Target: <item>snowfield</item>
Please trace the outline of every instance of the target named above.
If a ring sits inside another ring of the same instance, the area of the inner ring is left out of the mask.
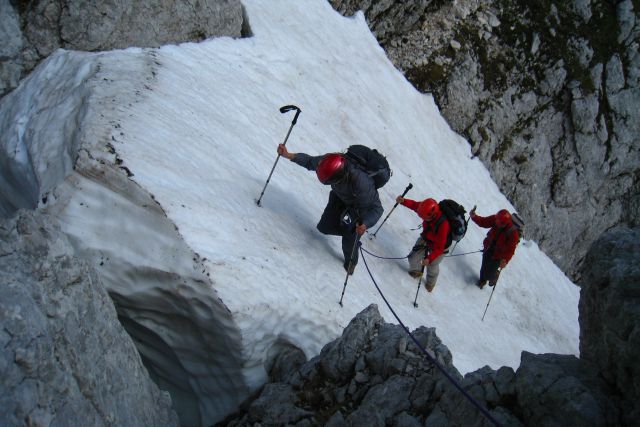
[[[276,158],[276,148],[289,130],[294,113],[280,114],[279,107],[295,103],[302,111],[286,145],[290,151],[314,155],[345,150],[351,144],[365,144],[386,154],[394,174],[379,194],[385,210],[379,226],[409,182],[413,184],[409,199],[451,198],[484,216],[510,206],[480,161],[472,156],[468,143],[448,127],[430,96],[418,93],[392,65],[370,32],[361,12],[351,19],[343,18],[323,0],[245,0],[244,5],[254,37],[241,39],[219,38],[196,44],[96,53],[57,51],[0,104],[4,151],[24,176],[23,187],[2,183],[5,193],[35,194],[42,208],[57,216],[79,253],[92,260],[113,297],[155,343],[139,344],[148,350],[146,358],[157,363],[156,377],[169,376],[160,368],[181,365],[186,383],[171,392],[199,395],[202,424],[217,422],[266,379],[265,367],[278,349],[288,344],[301,348],[309,358],[339,335],[354,315],[375,302],[386,321],[396,323],[375,288],[362,260],[348,281],[342,307],[338,304],[345,280],[339,237],[321,235],[315,228],[330,192],[316,180],[315,174],[281,158],[259,206],[255,203]],[[511,263],[503,271],[484,320],[480,321],[492,288],[478,289],[474,284],[480,269],[482,241],[487,231],[470,222],[466,237],[455,247],[454,256],[445,259],[433,294],[420,289],[417,309],[413,305],[418,283],[407,274],[407,260],[386,260],[364,255],[378,284],[407,327],[431,326],[453,353],[455,366],[464,374],[482,367],[519,366],[520,352],[575,354],[579,352],[578,289],[531,240],[521,242]],[[362,248],[383,258],[407,256],[418,234],[419,217],[399,205],[373,240],[365,234]],[[72,160],[80,148],[79,160],[72,171]],[[130,307],[143,304],[144,312]]]

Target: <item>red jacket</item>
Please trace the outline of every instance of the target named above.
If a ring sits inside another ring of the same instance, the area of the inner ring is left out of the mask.
[[[448,234],[450,229],[450,226],[446,217],[442,217],[442,222],[438,225],[439,220],[443,215],[441,211],[432,221],[423,221],[421,236],[427,243],[428,253],[427,258],[430,263],[444,253]],[[417,211],[420,202],[405,198],[402,204],[413,211]]]
[[[486,237],[483,242],[483,246],[485,251],[489,249],[493,246],[493,253],[492,258],[496,260],[504,260],[507,264],[512,257],[518,244],[519,234],[515,226],[511,223],[502,228],[497,227],[494,215],[486,217],[476,215],[471,218],[475,223],[481,227],[490,229]]]

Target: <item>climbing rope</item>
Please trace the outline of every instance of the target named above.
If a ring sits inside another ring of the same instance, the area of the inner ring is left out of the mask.
[[[361,246],[360,247],[361,251],[363,251],[372,256],[376,258],[382,259],[395,260],[404,259],[408,257],[410,255],[407,255],[403,257],[384,257],[376,255],[368,251]]]
[[[407,255],[403,257],[385,257],[374,254],[360,246],[360,249],[366,253],[374,257],[379,259],[394,260],[407,259],[410,254]],[[445,255],[445,257],[453,257],[466,255],[483,252],[482,248],[481,250],[458,254],[453,254]]]
[[[403,323],[390,304],[381,290],[368,266],[363,252],[365,252],[360,245],[361,256],[367,271],[373,283],[387,306],[407,335],[412,339],[415,344],[427,358],[460,392],[490,421],[496,426],[500,427],[501,425],[486,409],[465,390],[462,387],[445,369],[445,368],[434,359],[420,343]]]
[[[445,255],[445,257],[453,257],[467,255],[476,253],[480,253],[484,251],[482,249],[480,250],[465,253],[457,254],[453,254]]]

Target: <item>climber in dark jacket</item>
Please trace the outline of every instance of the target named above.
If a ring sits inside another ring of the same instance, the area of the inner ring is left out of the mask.
[[[383,210],[374,181],[365,171],[353,166],[345,156],[339,153],[329,153],[322,156],[313,156],[303,153],[290,153],[284,145],[280,144],[277,150],[278,154],[307,169],[315,171],[317,176],[321,183],[332,186],[328,202],[316,228],[323,234],[342,236],[342,249],[344,257],[344,268],[351,275],[358,261],[358,250],[353,251],[357,235],[363,235],[367,229],[375,225],[382,215]]]
[[[477,285],[482,289],[488,281],[490,286],[495,286],[499,276],[499,271],[505,267],[512,257],[514,253],[520,237],[517,229],[513,223],[511,215],[507,210],[503,209],[499,211],[494,215],[483,217],[476,214],[475,208],[470,211],[470,218],[479,226],[485,228],[490,228],[483,242],[483,254],[480,275]]]

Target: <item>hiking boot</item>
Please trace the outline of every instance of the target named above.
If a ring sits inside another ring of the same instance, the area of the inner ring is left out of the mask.
[[[433,290],[435,286],[436,285],[428,285],[425,281],[424,286],[427,291],[427,292],[431,293]]]
[[[485,280],[479,280],[476,282],[476,286],[478,286],[481,290],[486,285],[487,281]]]
[[[496,285],[497,281],[498,280],[491,280],[493,281],[489,281],[488,284],[490,287],[494,287]]]
[[[422,276],[422,272],[418,270],[410,270],[408,273],[412,278],[417,279],[421,277]]]
[[[349,274],[347,275],[353,275],[356,265],[355,263],[351,263],[349,266],[350,263],[348,262],[344,262],[343,265],[344,270]]]

